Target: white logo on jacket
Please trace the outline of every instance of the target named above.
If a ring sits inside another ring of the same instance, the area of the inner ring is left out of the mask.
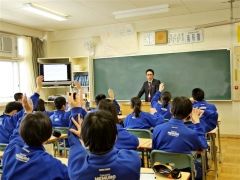
[[[177,137],[179,136],[179,133],[175,131],[171,130],[172,131],[168,131],[168,135],[170,136]]]
[[[25,154],[19,153],[20,154],[16,154],[16,159],[22,162],[28,162],[29,160],[29,159]]]

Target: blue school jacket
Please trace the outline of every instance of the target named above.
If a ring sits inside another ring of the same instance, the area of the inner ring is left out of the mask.
[[[218,115],[217,111],[211,110],[206,109],[205,111],[204,109],[204,112],[200,119],[200,123],[205,133],[207,133],[211,131],[216,128],[218,121]]]
[[[52,126],[55,127],[69,127],[69,124],[71,116],[71,111],[55,110],[57,111],[54,111],[53,115],[50,116],[50,118],[52,122]],[[83,108],[80,108],[80,110],[76,112],[80,114],[83,119],[87,113]],[[73,112],[74,110],[76,108],[73,108]],[[76,115],[77,117],[77,114]]]
[[[194,129],[191,129],[185,126],[183,121],[178,119],[172,118],[167,122],[163,124],[159,125],[154,128],[153,135],[153,139],[152,148],[155,149],[162,150],[167,152],[184,153],[191,153],[191,151],[201,150],[202,149],[206,149],[208,146],[205,138],[205,134],[200,124],[199,123],[194,125]]]
[[[0,143],[7,143],[8,145],[10,137],[13,133],[14,129],[16,128],[18,119],[23,116],[24,112],[24,110],[19,111],[16,115],[11,116],[4,114],[0,116]]]
[[[163,105],[158,102],[161,96],[161,92],[159,91],[157,91],[154,95],[151,101],[151,107],[156,109],[157,111],[158,112],[154,113],[154,115],[158,115],[159,114],[163,116],[165,120],[166,119],[170,119],[172,116],[171,112],[170,111],[171,107],[169,103],[167,106],[168,107],[163,108],[165,107],[161,106]]]
[[[69,111],[65,112],[64,110],[57,110],[55,111],[54,111],[53,115],[50,116],[50,118],[52,122],[52,126],[55,127],[69,127],[69,118],[71,114],[71,112]]]
[[[80,142],[79,138],[74,135],[69,131],[68,137],[70,146],[69,158],[68,163],[68,168],[69,176],[71,180],[77,180],[82,179],[86,180],[111,179],[121,180],[124,179],[139,180],[140,176],[140,170],[141,164],[140,159],[138,155],[135,151],[129,150],[121,150],[114,148],[107,153],[102,155],[98,155],[87,152]],[[77,109],[74,109],[72,116],[74,116],[79,113],[77,113]],[[71,125],[72,127],[72,122]]]
[[[213,104],[211,104],[207,102],[204,100],[202,101],[197,101],[193,102],[193,108],[198,108],[204,110],[208,110],[217,111],[216,106]]]
[[[136,150],[139,144],[139,142],[138,138],[134,135],[130,133],[124,128],[121,126],[123,125],[117,124],[117,129],[118,133],[117,138],[115,145],[116,148],[119,149],[129,149]]]
[[[118,103],[114,98],[113,103],[115,106],[118,114],[119,114],[121,110],[120,107],[119,103]],[[93,110],[92,108],[90,112],[94,112],[98,110],[98,108],[93,108]]]
[[[164,122],[164,119],[162,115],[155,116],[149,113],[145,112],[140,112],[140,116],[136,118],[133,113],[129,114],[125,119],[123,123],[125,128],[134,129],[150,129],[151,127],[155,127],[155,126]]]
[[[18,132],[19,124],[21,120],[19,122],[10,139],[10,142],[4,152],[3,159],[3,169],[2,180],[8,180],[10,179],[15,180],[31,180],[35,179],[42,180],[54,180],[58,179],[60,180],[69,179],[67,169],[68,168],[58,160],[54,158],[46,152],[43,146],[39,147],[31,147],[25,144]]]

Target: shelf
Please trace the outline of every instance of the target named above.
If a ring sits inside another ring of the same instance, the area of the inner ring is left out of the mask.
[[[53,88],[69,88],[69,84],[68,86],[45,86],[41,87],[44,89]]]
[[[88,73],[88,71],[71,71],[74,73]]]

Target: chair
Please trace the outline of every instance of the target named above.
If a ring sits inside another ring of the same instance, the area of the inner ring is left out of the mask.
[[[172,153],[159,150],[153,150],[150,155],[151,162],[151,166],[153,166],[155,162],[159,162],[163,164],[172,163],[173,163],[175,168],[182,169],[189,167],[191,168],[191,174],[192,180],[194,180],[195,174],[195,168],[193,156],[190,154]]]
[[[150,130],[146,129],[127,129],[128,132],[138,137],[139,138],[145,138],[152,139],[152,134]]]
[[[6,148],[8,144],[4,143],[0,143],[0,151],[2,151],[3,152]],[[2,174],[2,168],[3,170],[2,163],[2,156],[0,159],[0,174]]]
[[[8,144],[4,143],[0,143],[0,151],[4,151],[6,148]]]
[[[138,137],[139,138],[153,139],[152,138],[152,134],[150,130],[146,129],[127,129],[128,132]],[[146,151],[147,163],[147,167],[149,167],[149,155],[148,151]],[[144,163],[144,159],[145,151],[141,151],[142,155],[142,159]]]
[[[55,151],[59,152],[57,153],[60,154],[60,151],[64,151],[64,154],[66,158],[67,156],[67,152],[68,148],[66,147],[66,143],[67,139],[65,139],[61,142],[63,142],[63,144],[60,144],[59,140],[55,145],[54,143],[55,148],[54,146]],[[70,128],[67,127],[53,127],[53,130],[60,132],[62,134],[66,134],[68,133],[68,129]]]

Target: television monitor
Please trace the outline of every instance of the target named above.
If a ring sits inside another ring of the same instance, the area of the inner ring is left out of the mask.
[[[71,65],[70,63],[66,64],[62,63],[49,63],[45,64],[39,64],[40,75],[43,75],[44,77],[43,85],[49,86],[64,85],[70,85],[71,83]]]

